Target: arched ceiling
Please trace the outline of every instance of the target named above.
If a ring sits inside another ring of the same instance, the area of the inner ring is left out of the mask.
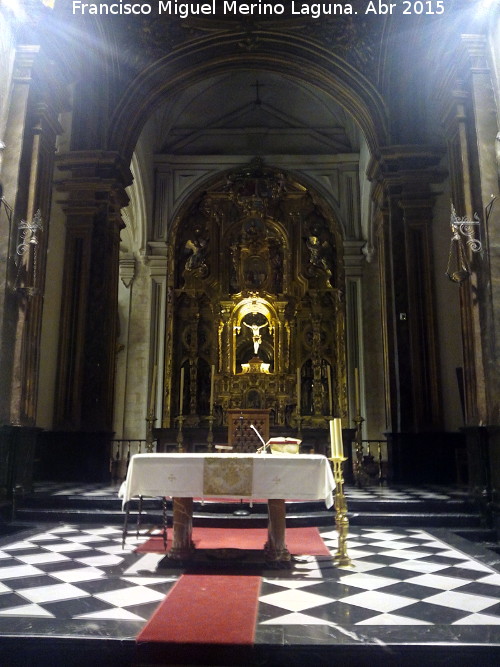
[[[319,160],[348,155],[357,160],[364,141],[363,135],[356,121],[329,93],[304,80],[266,69],[256,67],[227,70],[178,89],[174,95],[165,96],[146,122],[140,135],[134,155],[135,174],[141,173],[141,185],[137,179],[129,192],[132,204],[138,199],[144,201],[148,213],[144,220],[150,219],[154,198],[154,169],[159,155],[199,159],[205,156],[235,156],[262,157],[273,156],[273,162],[279,163],[279,156]],[[131,219],[127,221],[128,231],[122,235],[123,247],[142,247],[145,235],[140,222],[132,223],[133,214],[130,209]],[[129,234],[136,236],[136,241],[126,239]]]
[[[232,71],[198,82],[166,101],[153,114],[144,133],[155,143],[154,151],[178,155],[231,154],[289,154],[318,155],[357,152],[359,148],[359,131],[354,119],[322,91],[295,79],[272,72],[257,69]]]

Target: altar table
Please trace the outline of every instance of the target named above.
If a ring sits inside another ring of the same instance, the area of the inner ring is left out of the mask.
[[[193,554],[192,531],[193,498],[225,498],[251,500],[264,499],[268,500],[268,540],[265,546],[266,556],[269,561],[288,561],[290,557],[285,542],[285,523],[286,517],[285,500],[324,500],[328,508],[333,505],[333,492],[335,484],[329,461],[322,455],[307,455],[223,453],[219,454],[183,453],[165,453],[161,454],[137,454],[131,458],[126,479],[120,490],[120,495],[123,499],[123,509],[128,513],[129,500],[134,497],[173,497],[173,532],[172,547],[168,555],[175,559],[184,559]]]

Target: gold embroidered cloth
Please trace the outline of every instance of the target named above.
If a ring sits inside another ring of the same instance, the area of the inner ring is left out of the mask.
[[[204,471],[203,490],[205,496],[232,495],[248,497],[252,496],[253,478],[253,460],[248,458],[222,458],[218,456],[204,459]]]

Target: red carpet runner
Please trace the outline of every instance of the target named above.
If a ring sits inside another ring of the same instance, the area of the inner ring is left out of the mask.
[[[185,574],[177,582],[138,636],[137,642],[157,642],[174,644],[251,645],[254,639],[261,579],[257,576],[205,575]]]
[[[267,538],[267,528],[215,528],[193,527],[193,541],[197,549],[235,549],[262,550]],[[286,528],[286,543],[288,549],[292,555],[330,556],[330,554],[321,537],[317,528],[311,527]],[[140,553],[152,552],[157,553],[164,553],[163,540],[160,536],[151,538],[135,550]],[[170,549],[171,530],[169,530],[169,539],[166,550]]]

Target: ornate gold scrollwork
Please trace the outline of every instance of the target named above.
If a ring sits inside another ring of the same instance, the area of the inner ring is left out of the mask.
[[[345,414],[345,392],[341,389],[345,379],[344,304],[338,297],[344,270],[337,246],[338,234],[307,191],[283,173],[265,166],[257,160],[208,189],[180,216],[173,248],[177,263],[172,272],[175,285],[175,299],[171,299],[173,330],[168,340],[167,363],[173,374],[171,401],[175,398],[176,377],[183,362],[189,359],[190,369],[186,401],[190,414],[185,416],[185,426],[205,420],[206,395],[211,366],[215,367],[213,386],[216,422],[221,423],[220,414],[231,408],[256,408],[270,410],[271,418],[278,425],[294,425],[294,412],[304,426],[324,426],[324,414]]]

